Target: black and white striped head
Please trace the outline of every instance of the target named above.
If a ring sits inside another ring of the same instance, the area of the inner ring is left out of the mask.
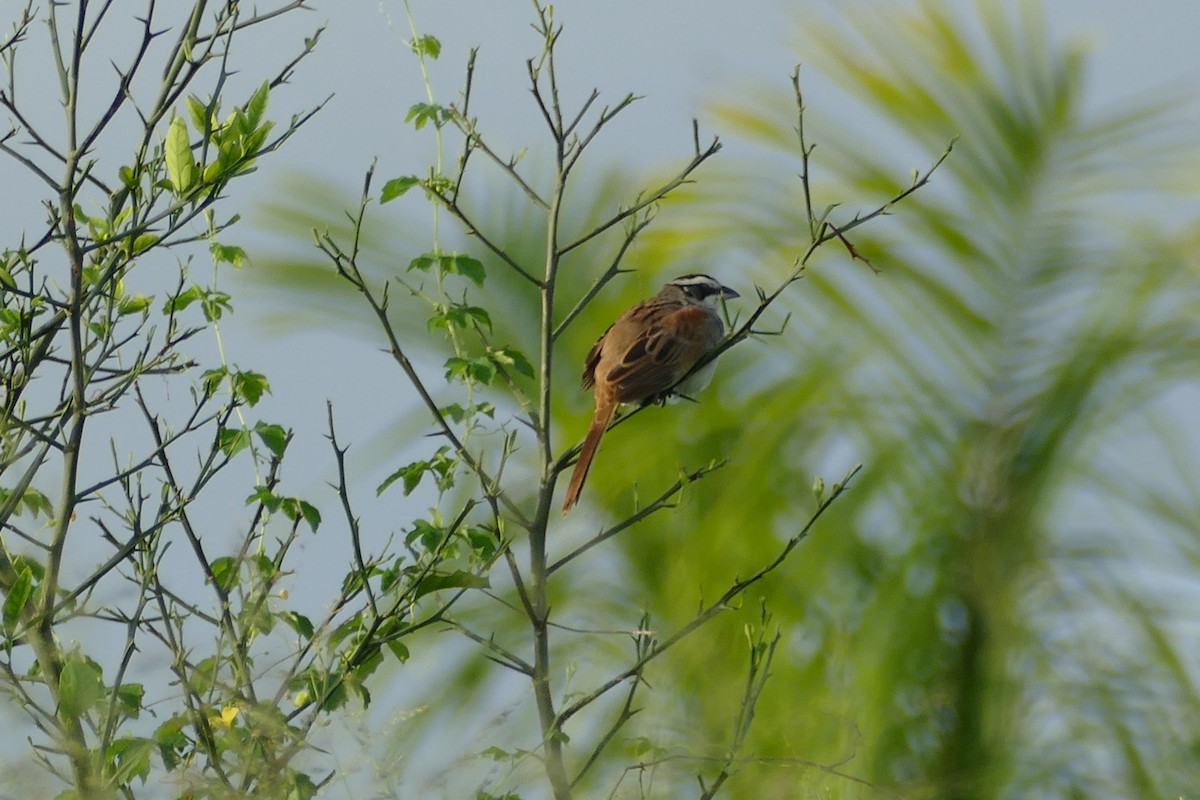
[[[667,284],[684,292],[688,297],[701,304],[711,307],[717,306],[721,298],[736,298],[740,296],[738,292],[723,285],[713,278],[704,274],[687,274],[676,278]]]

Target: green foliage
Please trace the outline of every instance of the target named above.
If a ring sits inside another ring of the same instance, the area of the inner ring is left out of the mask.
[[[303,521],[308,524],[313,533],[316,533],[321,521],[321,515],[318,509],[311,503],[300,498],[282,496],[270,491],[266,486],[259,486],[254,493],[247,498],[247,505],[259,504],[267,511],[271,513],[282,513],[284,517],[295,522]],[[277,457],[282,456],[281,452],[273,454]]]
[[[199,172],[192,151],[186,122],[181,117],[175,117],[169,126],[164,148],[166,168],[174,191],[179,195],[183,195],[190,191],[197,182]]]
[[[72,654],[66,660],[59,675],[58,701],[60,713],[69,717],[78,717],[93,706],[103,700],[106,695],[106,690],[101,667],[93,659],[77,654]]]
[[[462,330],[469,330],[476,324],[480,325],[490,333],[492,328],[491,315],[483,307],[453,303],[447,306],[436,305],[428,322],[428,327],[430,332],[443,328],[456,328]]]
[[[218,290],[205,288],[198,285],[192,285],[185,290],[168,297],[163,307],[163,313],[167,315],[173,315],[186,309],[194,303],[200,303],[205,319],[210,322],[219,320],[225,312],[232,310],[231,299],[227,293]]]
[[[420,130],[427,124],[432,124],[439,129],[452,119],[454,115],[453,110],[439,105],[428,103],[417,103],[410,108],[405,118],[406,122],[412,123],[416,130]]]
[[[266,393],[271,391],[267,377],[254,371],[232,369],[222,366],[206,370],[202,376],[202,384],[207,395],[212,395],[224,388],[228,389],[235,403],[245,403],[250,406],[256,405]],[[286,444],[286,435],[280,427],[259,423],[255,430],[272,451],[280,456]],[[249,445],[249,432],[246,432],[244,445]]]
[[[16,579],[7,589],[2,608],[2,619],[4,627],[6,633],[11,634],[25,610],[33,591],[34,585],[33,575],[28,566],[17,573]]]
[[[380,202],[385,203],[404,195],[410,189],[421,184],[421,179],[415,176],[405,176],[392,179],[386,182],[381,191]]]
[[[369,576],[316,622],[288,605],[289,551],[302,527],[317,531],[323,519],[315,503],[282,490],[281,473],[292,432],[278,424],[244,416],[271,391],[266,375],[226,363],[219,325],[233,310],[232,296],[219,285],[224,268],[247,265],[245,250],[222,239],[238,218],[216,214],[222,191],[298,130],[307,116],[297,116],[279,133],[267,115],[270,93],[286,76],[264,77],[243,104],[222,116],[220,108],[246,33],[301,6],[292,3],[261,14],[230,4],[215,10],[153,6],[135,22],[109,3],[79,9],[80,23],[64,25],[57,4],[30,4],[2,46],[8,91],[0,101],[17,126],[0,146],[1,155],[50,185],[44,197],[30,197],[44,209],[45,228],[28,230],[0,258],[0,580],[1,597],[0,694],[23,706],[32,763],[70,786],[60,797],[133,797],[171,783],[180,796],[314,797],[317,783],[292,762],[313,752],[306,737],[328,704],[323,697],[285,706],[286,690],[295,676],[320,670],[333,686],[365,680],[381,651],[404,653],[395,619],[414,608],[420,576],[407,576],[396,585],[403,598],[377,610]],[[220,535],[235,534],[232,548],[217,550],[208,522],[211,486],[253,488],[244,515],[222,515]],[[324,647],[304,648],[279,661],[279,641],[322,639],[349,615],[363,623],[359,641],[343,661]],[[40,46],[47,63],[62,65],[59,98],[27,88],[15,54]],[[119,18],[143,33],[133,52],[105,53]],[[187,265],[206,249],[214,271],[210,282],[193,283]],[[44,37],[28,31],[35,10],[47,20]],[[354,574],[377,575],[360,548]],[[215,351],[189,344],[203,333],[217,338]],[[164,29],[176,30],[173,46],[155,47]],[[62,111],[59,130],[39,102]],[[98,92],[113,99],[99,105],[79,103]],[[422,577],[436,574],[430,557]]]
[[[135,778],[144,784],[151,771],[151,756],[155,753],[156,744],[153,740],[139,737],[123,737],[113,741],[106,754],[110,761],[108,772],[113,783],[119,785],[129,784]]]
[[[27,488],[17,496],[7,489],[0,488],[0,506],[7,507],[12,506],[21,508],[32,517],[45,516],[53,516],[53,507],[49,498],[39,490],[32,488]]]
[[[467,255],[454,253],[448,254],[436,252],[428,252],[413,259],[408,266],[409,271],[417,270],[423,272],[427,272],[436,267],[441,273],[462,275],[468,278],[478,286],[483,286],[486,275],[483,265],[480,261]]]
[[[454,190],[454,184],[449,178],[439,175],[432,175],[427,178],[421,178],[414,176],[403,176],[392,179],[386,182],[381,192],[380,203],[386,203],[404,195],[412,188],[419,186],[425,189],[427,195],[433,197],[442,196]],[[437,254],[426,254],[437,259]],[[437,127],[441,127],[440,123]]]
[[[813,540],[787,582],[771,586],[767,598],[796,651],[766,691],[789,691],[756,721],[753,750],[768,755],[796,754],[871,782],[872,788],[826,775],[812,778],[840,797],[875,797],[880,787],[939,796],[1092,796],[1174,796],[1196,782],[1197,773],[1176,760],[1180,715],[1195,716],[1194,677],[1170,668],[1184,644],[1133,611],[1150,605],[1167,625],[1192,625],[1193,612],[1161,593],[1147,573],[1194,581],[1200,562],[1163,562],[1155,551],[1176,549],[1187,535],[1161,486],[1200,477],[1200,463],[1161,437],[1185,424],[1168,396],[1196,377],[1198,286],[1180,267],[1190,242],[1151,220],[1133,220],[1124,211],[1196,158],[1194,143],[1161,101],[1084,114],[1084,55],[1052,45],[1036,12],[1010,18],[1002,4],[980,3],[969,20],[952,3],[927,2],[914,9],[858,13],[806,26],[806,64],[815,66],[924,151],[934,151],[953,135],[958,143],[930,190],[914,195],[892,222],[849,237],[881,274],[825,258],[784,303],[793,316],[768,367],[722,361],[726,382],[760,388],[745,398],[738,428],[708,435],[732,462],[669,526],[690,533],[682,550],[655,524],[628,553],[629,564],[670,566],[637,570],[643,589],[681,616],[690,609],[674,587],[709,583],[764,550],[763,521],[785,534],[819,465],[844,452],[868,466],[838,516],[841,532]],[[685,196],[670,223],[650,230],[648,260],[728,259],[764,265],[786,262],[805,243],[793,213],[806,199],[790,175],[799,160],[783,94],[763,91],[716,107],[721,122],[762,148],[763,159],[726,162]],[[814,160],[827,179],[812,185],[813,200],[884,197],[903,186],[867,129],[809,117]],[[716,643],[694,654],[706,670],[676,672],[680,696],[708,698],[693,714],[715,734],[726,724],[712,686],[734,686],[737,661]],[[780,773],[776,785],[754,776],[756,796],[792,796],[794,778]],[[666,438],[712,429],[681,418]],[[648,457],[632,443],[605,456],[617,460]],[[845,202],[828,217],[836,224],[855,213]]]
[[[218,123],[219,105],[216,99],[207,104],[194,95],[187,96],[187,107],[193,126],[202,138],[201,157],[209,157],[214,149],[216,155],[207,165],[196,158],[186,121],[181,117],[174,117],[169,126],[164,147],[166,167],[174,193],[184,198],[198,188],[218,188],[230,179],[249,170],[265,147],[275,122],[264,119],[270,92],[270,82],[263,82],[243,107],[236,108],[223,120]]]
[[[260,421],[255,426],[254,431],[275,458],[279,458],[283,456],[292,435],[281,426]]]
[[[441,43],[437,38],[428,34],[416,37],[411,43],[412,52],[417,55],[422,57],[427,56],[432,59],[436,59],[440,56],[441,50]]]
[[[410,463],[400,468],[387,477],[376,489],[376,495],[381,494],[390,486],[398,480],[403,480],[403,491],[405,496],[411,494],[417,487],[425,474],[432,474],[440,493],[450,489],[454,483],[454,473],[458,465],[457,459],[453,457],[451,448],[445,445],[437,450],[433,458]]]

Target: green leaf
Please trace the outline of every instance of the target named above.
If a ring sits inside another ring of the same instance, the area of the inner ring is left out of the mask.
[[[253,565],[262,579],[269,582],[274,581],[279,572],[273,559],[269,557],[264,553],[259,553],[251,560]]]
[[[329,635],[327,641],[327,647],[330,649],[337,648],[349,637],[360,632],[363,628],[362,612],[360,611],[335,628]],[[347,580],[357,573],[351,573],[346,576]]]
[[[145,689],[143,684],[133,683],[126,683],[117,687],[116,693],[119,706],[122,712],[129,718],[137,718],[142,708]]]
[[[461,404],[453,403],[439,408],[438,413],[448,418],[457,423],[461,423],[467,416],[468,412]]]
[[[206,694],[215,683],[220,667],[220,663],[216,657],[210,656],[200,661],[196,664],[189,677],[189,687],[198,694]]]
[[[233,309],[230,302],[230,296],[226,293],[213,290],[203,291],[202,303],[202,307],[204,315],[207,321],[211,322],[220,320],[225,312]]]
[[[21,570],[6,596],[2,608],[2,619],[5,630],[12,631],[16,625],[33,592],[33,576],[30,568],[26,567]]]
[[[268,105],[270,89],[270,81],[264,81],[246,104],[245,115],[246,124],[251,131],[259,128]]]
[[[493,404],[488,402],[483,402],[464,408],[461,404],[453,403],[439,409],[440,413],[457,423],[460,423],[469,416],[476,414],[481,414],[490,418],[494,418],[495,408]]]
[[[417,584],[414,594],[415,599],[432,592],[450,588],[486,588],[490,586],[490,582],[486,577],[460,570],[448,573],[433,573],[426,576]]]
[[[458,462],[450,446],[441,446],[435,454],[430,463],[431,469],[439,476],[439,487],[443,489],[448,488],[452,484],[443,485],[443,481],[451,477]]]
[[[338,709],[348,701],[346,682],[338,675],[325,671],[311,670],[307,676],[309,685],[308,694],[311,699],[318,702],[320,708],[324,711],[330,711]]]
[[[253,156],[259,154],[263,147],[267,137],[274,127],[274,123],[270,121],[266,121],[259,127],[245,138],[242,144],[244,151],[252,157],[246,160],[245,166],[252,164],[254,160]]]
[[[290,435],[282,426],[275,424],[270,424],[260,421],[254,426],[254,431],[275,457],[282,457],[288,444]]]
[[[84,285],[89,286],[95,286],[99,281],[101,272],[98,266],[94,265],[85,266],[81,273],[81,279]]]
[[[234,395],[243,399],[251,406],[257,404],[264,393],[270,393],[269,381],[264,375],[251,371],[239,371],[234,374]]]
[[[132,190],[137,188],[138,184],[138,173],[132,168],[128,166],[121,166],[118,171],[119,178],[124,186]]]
[[[241,108],[237,108],[230,115],[227,125],[229,134],[226,138],[226,142],[232,141],[237,143],[240,147],[248,135],[253,132],[254,126],[250,124],[249,118],[245,110]]]
[[[144,252],[154,246],[159,241],[160,237],[155,234],[149,233],[144,233],[134,237],[130,245],[130,249],[133,254],[139,254]]]
[[[434,312],[427,324],[428,329],[431,333],[438,328],[448,328],[468,329],[474,324],[479,324],[489,331],[493,328],[490,316],[486,310],[480,307],[461,304],[454,304],[447,307],[443,306],[436,307]]]
[[[301,614],[290,611],[286,611],[279,614],[280,618],[290,627],[307,640],[311,640],[314,633],[314,627],[312,621],[307,617]]]
[[[495,363],[512,369],[531,380],[534,376],[534,370],[532,365],[526,357],[519,351],[511,347],[489,350],[489,355]]]
[[[193,303],[202,300],[204,296],[204,292],[197,284],[192,286],[176,295],[168,296],[163,308],[163,313],[169,315],[183,310]]]
[[[267,512],[272,513],[278,510],[282,503],[283,499],[281,496],[271,492],[269,488],[265,486],[259,485],[251,495],[247,497],[246,502],[248,506],[259,502]]]
[[[489,386],[496,376],[496,366],[490,358],[467,359],[459,357],[451,357],[445,363],[447,380],[456,379],[466,382],[474,381]]]
[[[218,446],[226,456],[230,458],[250,445],[250,433],[243,428],[222,428],[218,435]]]
[[[404,663],[409,659],[410,655],[409,649],[396,638],[387,642],[386,645],[400,663]]]
[[[297,522],[303,519],[307,519],[302,509],[303,501],[295,497],[284,497],[281,505],[282,511],[288,519]],[[311,510],[315,512],[315,508],[310,506]],[[319,522],[319,513],[318,516],[318,524]]]
[[[296,497],[286,497],[273,493],[265,486],[259,485],[255,490],[245,501],[248,506],[259,502],[267,512],[272,513],[279,511],[294,521],[302,520],[308,523],[313,532],[317,531],[321,521],[321,516],[319,510],[309,502]],[[273,564],[268,561],[264,563],[264,569],[269,568],[272,573],[275,569]]]
[[[443,265],[447,272],[457,273],[466,277],[479,286],[483,285],[486,275],[482,262],[466,254],[454,254],[451,259],[449,266]]]
[[[227,263],[239,269],[246,265],[248,261],[246,254],[243,248],[232,245],[224,245],[218,242],[214,241],[210,243],[210,252],[215,263]]]
[[[291,775],[292,785],[291,789],[287,795],[288,800],[310,800],[317,795],[319,788],[306,773],[296,772]]]
[[[182,195],[193,187],[197,179],[197,166],[192,154],[187,126],[183,118],[175,116],[169,126],[164,149],[165,160],[169,178],[176,193]]]
[[[299,504],[299,513],[308,524],[313,533],[316,533],[321,521],[321,516],[319,510],[309,502],[300,499]]]
[[[186,719],[179,714],[162,723],[155,731],[153,739],[157,745],[164,767],[170,772],[180,763],[182,754],[187,750],[190,745],[188,738],[183,732],[183,728],[187,723]]]
[[[105,693],[102,671],[98,664],[90,659],[73,654],[64,664],[60,675],[58,703],[61,715],[72,717],[77,717],[102,698]]]
[[[210,133],[213,126],[211,117],[207,105],[194,95],[189,95],[186,100],[190,117],[195,129],[201,133],[207,135]]]
[[[380,203],[386,203],[394,199],[403,195],[413,187],[420,184],[422,180],[414,176],[405,176],[392,179],[385,183],[381,193]]]
[[[205,180],[212,180],[221,175],[232,172],[240,163],[246,155],[243,143],[239,140],[230,140],[222,143],[218,149],[217,157],[208,168],[205,173]]]
[[[476,556],[483,562],[489,562],[497,550],[498,544],[496,537],[486,530],[477,526],[471,526],[465,532],[465,536]]]
[[[32,573],[35,583],[40,582],[44,577],[46,570],[45,566],[34,558],[19,554],[13,554],[11,564],[14,572],[18,573],[23,570],[27,569]],[[33,490],[26,490],[27,494]]]
[[[418,270],[425,272],[429,271],[433,266],[439,263],[440,257],[437,253],[427,252],[413,259],[408,266],[408,271]]]
[[[422,546],[427,550],[436,550],[447,536],[447,530],[424,519],[417,519],[414,524],[413,530],[408,533],[405,540],[406,544],[411,546],[415,542],[419,540]]]
[[[204,170],[202,177],[204,181],[210,183],[215,182],[227,171],[227,167],[218,159],[210,163]]]
[[[411,44],[412,51],[419,56],[427,56],[435,60],[439,57],[441,50],[441,44],[439,40],[431,35],[423,35],[415,39]]]
[[[30,514],[36,517],[40,514],[48,517],[53,516],[53,507],[48,496],[36,489],[28,487],[21,497],[21,502]],[[40,578],[40,572],[36,572],[36,576]]]
[[[403,496],[408,496],[418,486],[422,476],[430,467],[430,463],[426,461],[417,461],[401,467],[388,476],[377,488],[377,496],[381,495],[385,490],[398,480],[403,479],[404,489]]]
[[[451,117],[453,112],[447,108],[436,104],[420,102],[411,106],[405,118],[405,122],[412,122],[416,130],[420,130],[427,124],[431,123],[437,128],[442,127]]]
[[[156,743],[152,740],[139,737],[124,737],[114,741],[108,749],[107,756],[114,763],[109,780],[118,785],[123,785],[135,778],[140,778],[144,782],[150,772],[150,756],[154,751]]]
[[[145,295],[138,294],[131,297],[126,297],[122,298],[118,305],[118,313],[123,316],[145,312],[151,305],[153,298]]]
[[[239,567],[237,559],[231,556],[224,556],[213,560],[210,565],[213,578],[218,588],[227,593],[237,584],[239,577]]]
[[[213,395],[219,390],[228,376],[228,371],[223,367],[218,367],[204,372],[201,378],[201,382],[207,395]]]
[[[426,252],[415,258],[409,264],[408,271],[418,270],[426,272],[436,265],[445,273],[462,275],[472,281],[477,285],[482,286],[486,277],[486,272],[482,262],[468,255],[455,253],[448,254],[435,252]]]

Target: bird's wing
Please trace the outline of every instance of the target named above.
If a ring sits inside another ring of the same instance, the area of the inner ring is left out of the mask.
[[[605,339],[613,327],[611,324],[598,339],[589,352],[585,360],[585,364],[583,372],[581,376],[581,384],[584,389],[591,389],[595,382],[595,371],[601,359]]]
[[[619,361],[607,371],[607,380],[615,387],[618,402],[636,402],[648,399],[667,390],[683,377],[720,336],[720,324],[705,309],[694,306],[686,306],[663,316],[645,328],[619,355]]]

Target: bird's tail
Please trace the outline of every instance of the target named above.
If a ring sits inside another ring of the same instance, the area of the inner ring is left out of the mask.
[[[601,441],[616,409],[616,404],[606,403],[597,407],[590,427],[584,441],[568,487],[562,508],[562,512],[565,517],[577,503],[584,483]]]

